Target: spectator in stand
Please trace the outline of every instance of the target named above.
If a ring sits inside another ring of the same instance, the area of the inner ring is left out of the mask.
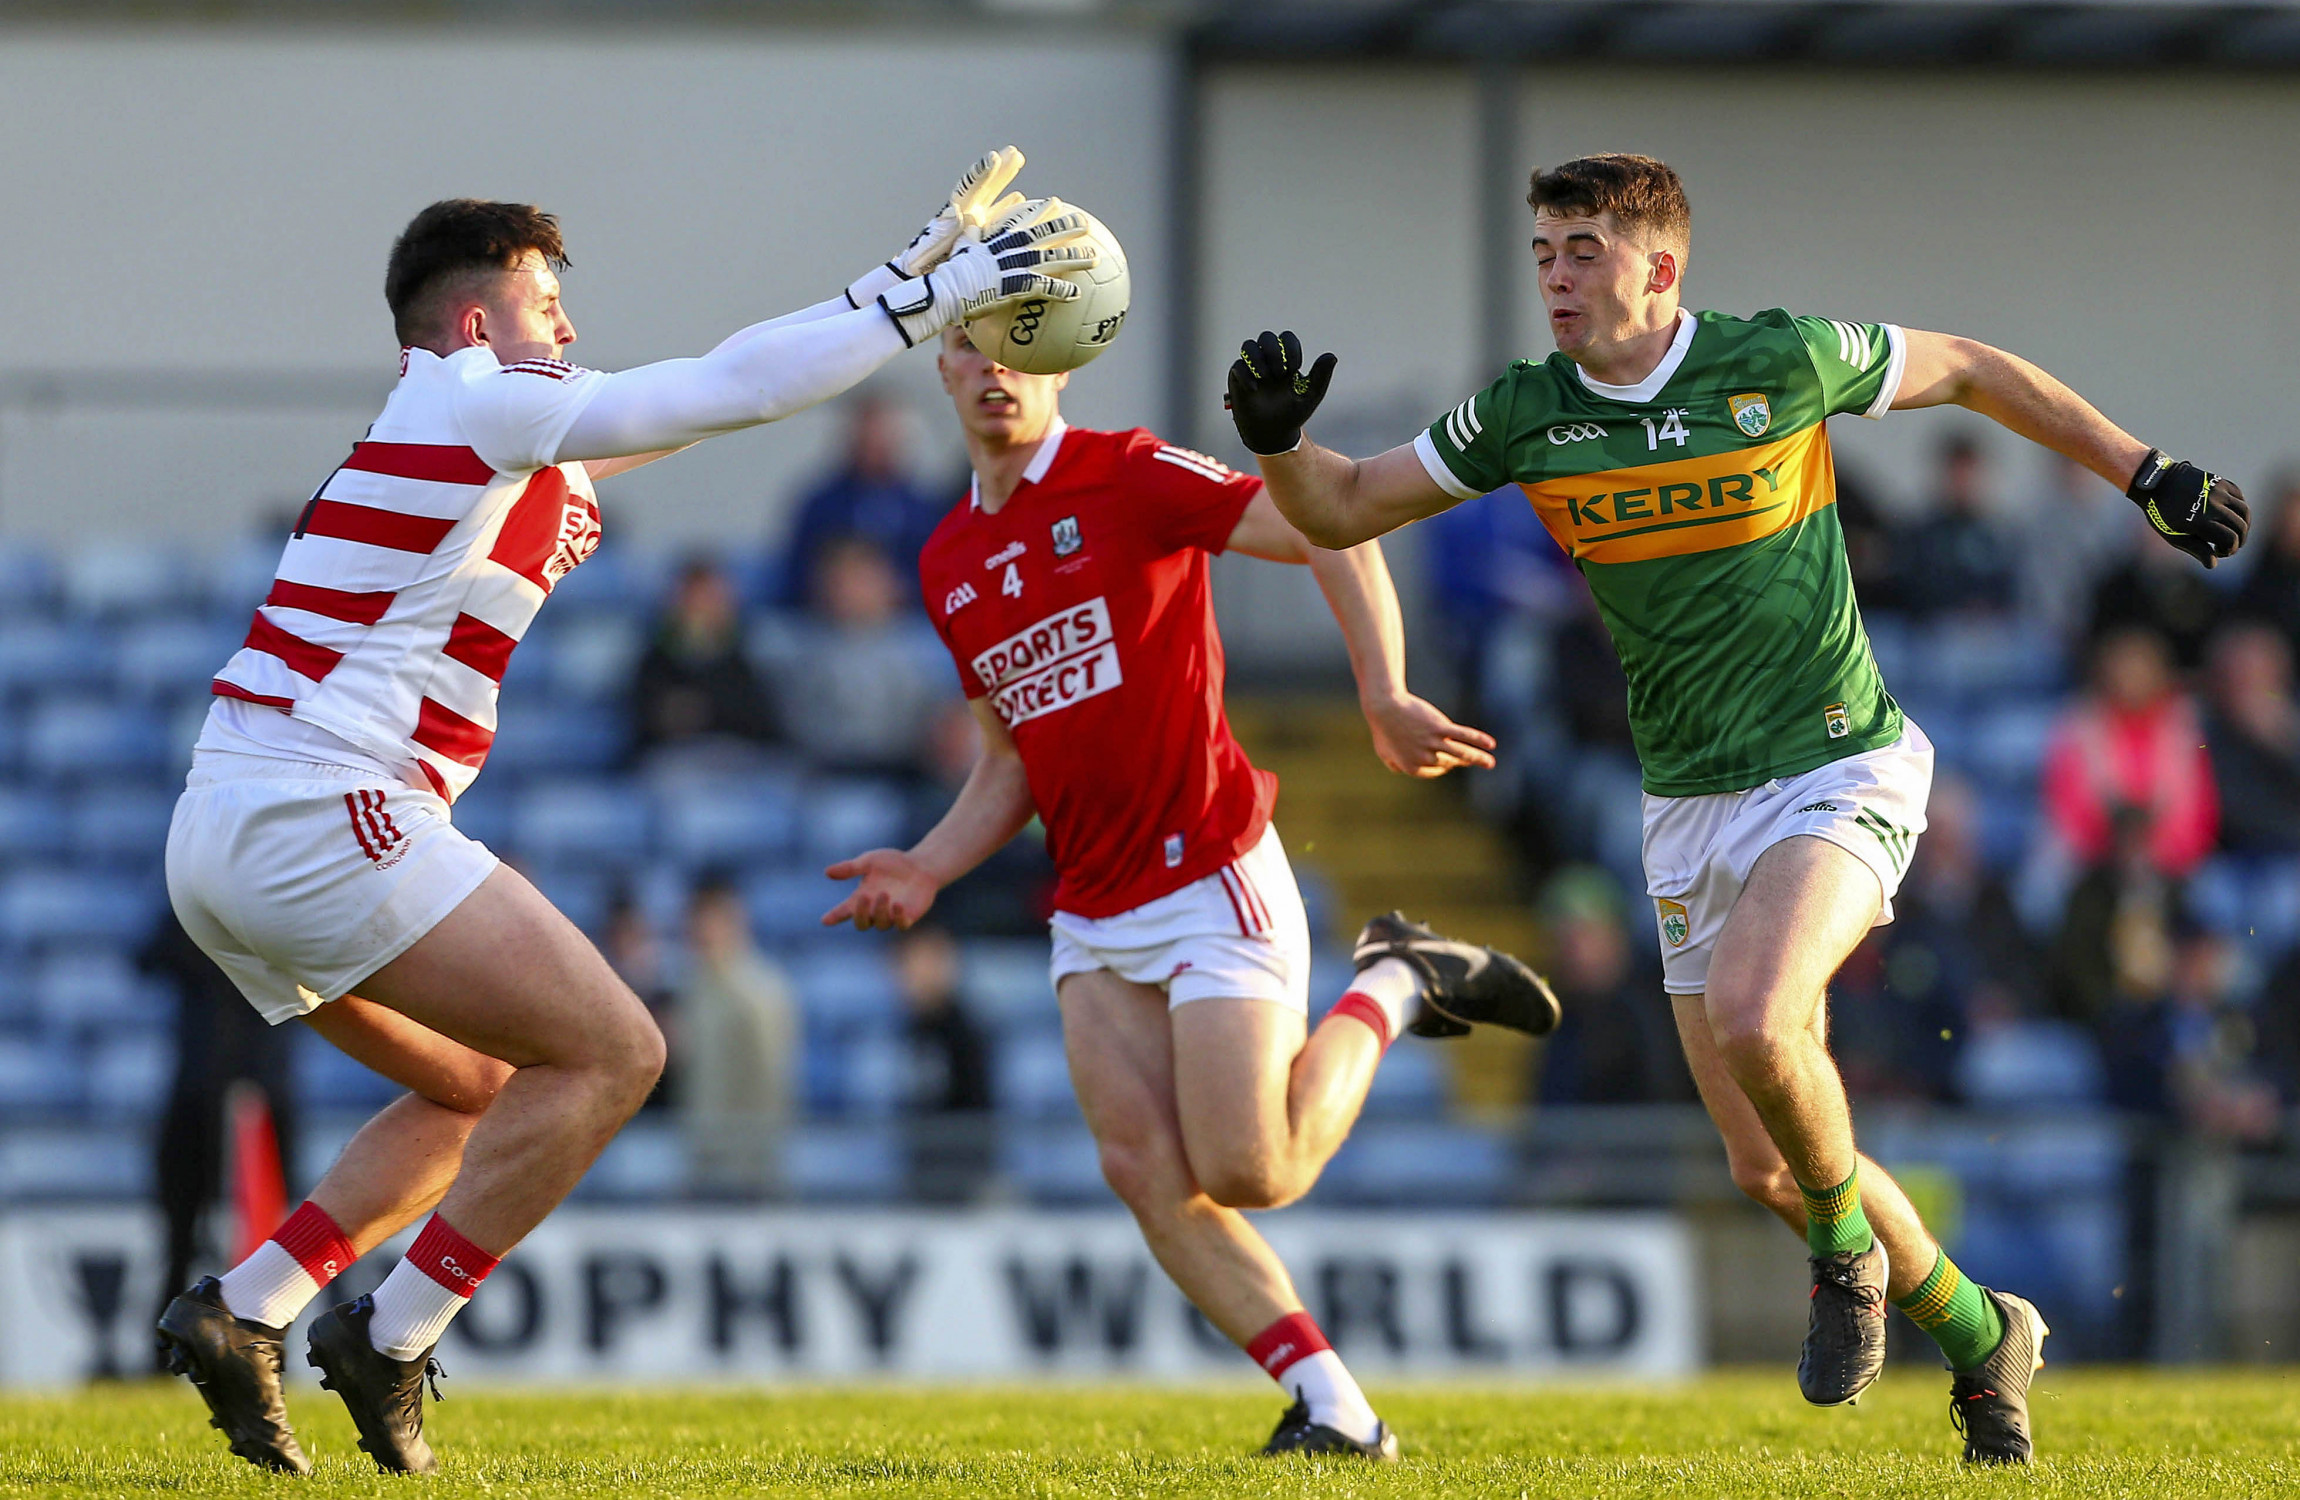
[[[2189,1130],[2208,1137],[2255,1145],[2273,1141],[2279,1129],[2277,1094],[2258,1053],[2258,1032],[2249,1014],[2233,1001],[2235,958],[2231,943],[2219,935],[2202,931],[2185,935],[2177,955],[2167,1011],[2168,1069],[2166,1091]]]
[[[1947,439],[1939,450],[1939,486],[1932,509],[1900,530],[1894,544],[1895,596],[1901,608],[1920,619],[2005,617],[2018,599],[2015,571],[2017,544],[1991,517],[1990,477],[1984,452],[1975,438],[1960,433]]]
[[[2292,648],[2276,629],[2262,621],[2232,625],[2216,637],[2210,650],[2210,700],[2206,718],[2207,740],[2220,794],[2225,804],[2241,812],[2222,823],[2221,846],[2233,851],[2273,855],[2300,854],[2300,706],[2294,696]]]
[[[1549,940],[1548,976],[1564,1007],[1564,1019],[1536,1053],[1536,1097],[1550,1105],[1691,1102],[1697,1097],[1678,1039],[1670,1004],[1651,974],[1636,972],[1620,887],[1609,873],[1588,865],[1562,869],[1544,888],[1539,910]]]
[[[742,620],[735,590],[718,565],[698,557],[681,568],[671,600],[635,670],[630,695],[633,753],[651,760],[674,748],[682,758],[745,761],[781,738],[771,699],[744,651]]]
[[[2144,1018],[2170,989],[2177,932],[2189,926],[2179,883],[2167,877],[2153,855],[2149,816],[2138,807],[2120,806],[2111,817],[2112,849],[2087,869],[2070,894],[2050,956],[2048,996],[2052,1010],[2061,1017],[2094,1028],[2114,1062],[2120,1026],[2136,1017]],[[2112,1075],[2111,1094],[2119,1089]]]
[[[1585,584],[1574,589],[1575,610],[1550,637],[1555,698],[1574,745],[1569,764],[1561,768],[1535,767],[1532,774],[1540,779],[1561,778],[1563,784],[1538,787],[1534,804],[1553,803],[1565,810],[1564,841],[1572,852],[1600,863],[1629,889],[1643,888],[1641,796],[1642,775],[1631,735],[1626,681],[1614,645]]]
[[[2254,1051],[2263,1077],[2277,1092],[2283,1109],[2300,1112],[2300,945],[2286,952],[2270,972],[2255,1001],[2253,1015],[2257,1038]]]
[[[906,587],[881,544],[851,535],[827,543],[819,557],[813,593],[814,611],[774,649],[774,672],[787,723],[802,752],[819,766],[908,776],[917,772],[925,749],[925,733],[938,708],[958,696],[940,643],[918,613],[905,613]]]
[[[1900,610],[1903,606],[1895,569],[1893,529],[1871,496],[1869,486],[1839,458],[1837,462],[1837,511],[1858,601],[1864,612]]]
[[[960,949],[950,934],[939,926],[919,926],[898,938],[896,965],[905,1004],[904,1038],[908,1051],[910,1085],[906,1105],[910,1119],[910,1195],[919,1202],[965,1203],[981,1196],[993,1154],[989,1048],[985,1036],[960,1003]]]
[[[2042,787],[2053,831],[2081,863],[2098,864],[2114,854],[2116,821],[2127,813],[2139,821],[2149,862],[2165,878],[2184,879],[2212,850],[2218,837],[2220,804],[2199,713],[2176,681],[2164,638],[2146,629],[2124,628],[2110,632],[2096,646],[2092,687],[2064,716],[2051,738]]]
[[[1044,938],[1058,876],[1046,852],[1043,826],[1035,819],[1016,837],[984,863],[943,889],[936,899],[934,915],[938,924],[958,935]],[[949,811],[979,757],[980,727],[962,699],[953,698],[935,712],[926,731],[921,776],[911,793],[905,848],[915,843]]]
[[[1574,610],[1580,586],[1568,560],[1519,491],[1513,487],[1455,507],[1427,520],[1425,545],[1434,601],[1443,627],[1442,640],[1462,683],[1482,704],[1488,673],[1488,650],[1498,632],[1520,622],[1541,630]]]
[[[782,1184],[781,1143],[793,1111],[799,1040],[798,1015],[787,976],[755,947],[742,897],[730,877],[712,874],[699,882],[689,902],[687,979],[677,992],[671,1047],[683,1081],[679,1105],[690,1148],[693,1187],[708,1196],[755,1198],[778,1193]]]
[[[2015,555],[2020,575],[2021,614],[2051,640],[2073,651],[2088,628],[2094,593],[2103,577],[2120,564],[2131,546],[2133,531],[2147,529],[2126,498],[2071,459],[2046,453],[2045,480],[2024,513]]]
[[[867,391],[851,398],[846,452],[841,466],[801,499],[771,602],[786,608],[804,607],[828,546],[841,538],[860,537],[873,541],[893,563],[904,584],[899,607],[917,609],[916,565],[920,550],[952,503],[951,495],[919,486],[910,475],[907,413],[885,393]]]
[[[2206,644],[2216,628],[2224,610],[2223,592],[2208,580],[2207,572],[2186,554],[2160,544],[2146,522],[2130,528],[2124,559],[2101,579],[2093,594],[2087,639],[2096,647],[2111,633],[2135,627],[2154,632],[2169,645],[2174,662],[2183,673],[2202,666]]]
[[[2300,470],[2285,475],[2276,486],[2268,537],[2249,573],[2235,603],[2235,612],[2270,624],[2282,633],[2296,656],[2300,656]]]
[[[138,967],[167,981],[176,995],[176,1067],[155,1140],[155,1184],[166,1227],[167,1274],[161,1282],[161,1308],[191,1280],[194,1264],[236,1253],[230,1243],[219,1244],[209,1217],[225,1190],[229,1101],[235,1085],[254,1085],[267,1104],[291,1199],[298,1187],[297,1150],[299,1113],[291,1081],[292,1047],[301,1028],[274,1028],[246,1002],[229,978],[189,937],[171,910],[167,910],[137,956]],[[276,1226],[256,1226],[258,1236]]]

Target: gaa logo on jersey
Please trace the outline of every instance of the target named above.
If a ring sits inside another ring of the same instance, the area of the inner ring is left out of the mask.
[[[1847,704],[1840,702],[1829,705],[1823,710],[1826,732],[1830,739],[1844,738],[1850,734],[1850,724]]]
[[[1762,436],[1769,428],[1772,415],[1767,396],[1761,392],[1729,396],[1728,404],[1736,426],[1745,435],[1752,438]]]
[[[1082,545],[1082,536],[1076,516],[1067,516],[1054,522],[1051,527],[1052,549],[1055,556],[1066,557],[1078,551]]]
[[[1682,947],[1689,937],[1689,920],[1686,907],[1680,903],[1664,898],[1655,898],[1662,935],[1672,947]]]

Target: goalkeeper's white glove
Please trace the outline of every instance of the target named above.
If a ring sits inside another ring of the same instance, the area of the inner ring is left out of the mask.
[[[860,309],[902,282],[916,278],[940,265],[955,250],[961,233],[970,228],[979,231],[1010,213],[1025,201],[1019,191],[1000,194],[1026,164],[1024,154],[1012,145],[985,154],[962,174],[944,207],[925,225],[903,250],[847,287],[849,304]]]
[[[1088,232],[1084,215],[1066,210],[1058,199],[1025,201],[983,231],[961,230],[957,249],[935,270],[883,292],[877,300],[912,347],[928,341],[952,324],[971,319],[1000,304],[1031,298],[1067,302],[1081,295],[1081,289],[1061,273],[1089,268],[1099,260],[1098,248],[1083,241]]]

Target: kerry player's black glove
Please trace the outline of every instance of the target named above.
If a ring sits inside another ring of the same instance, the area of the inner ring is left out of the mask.
[[[1338,359],[1331,353],[1324,354],[1304,373],[1302,344],[1291,330],[1279,335],[1265,330],[1257,339],[1247,340],[1230,370],[1225,404],[1247,449],[1261,456],[1289,452],[1300,444],[1302,428],[1323,399]]]
[[[2239,550],[2249,529],[2249,509],[2240,489],[2232,482],[2151,448],[2128,487],[2127,496],[2140,507],[2152,526],[2169,544],[2191,555],[2208,568]]]

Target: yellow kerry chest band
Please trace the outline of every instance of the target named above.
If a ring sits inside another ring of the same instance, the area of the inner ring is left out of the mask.
[[[1780,440],[1703,457],[1679,458],[1563,479],[1521,484],[1545,527],[1575,560],[1599,564],[1628,563],[1730,548],[1770,536],[1835,503],[1833,466],[1825,425],[1817,424]]]

